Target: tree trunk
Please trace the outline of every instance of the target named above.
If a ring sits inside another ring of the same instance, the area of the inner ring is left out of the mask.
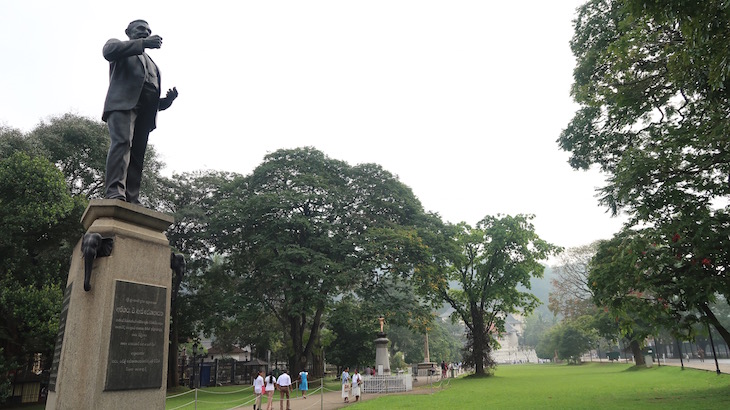
[[[485,338],[484,319],[480,310],[475,306],[471,306],[471,314],[473,322],[473,329],[472,333],[473,341],[473,355],[475,363],[475,375],[481,375],[485,374],[484,365],[484,352],[486,348],[485,343],[486,343]]]
[[[312,355],[312,378],[321,378],[324,374],[324,365],[323,358],[321,353],[321,349],[316,349]]]
[[[289,330],[292,341],[292,353],[289,358],[290,374],[297,374],[307,368],[308,358],[313,353],[313,349],[316,340],[319,336],[319,332],[322,314],[325,309],[320,306],[316,311],[309,327],[309,337],[305,346],[304,341],[304,326],[307,322],[301,317],[289,317]]]
[[[307,360],[303,338],[303,328],[300,317],[289,317],[290,327],[290,334],[292,341],[292,350],[289,359],[289,373],[293,378],[293,375],[297,374],[306,368]]]
[[[638,366],[645,365],[645,361],[641,351],[640,345],[638,341],[636,340],[631,340],[630,343],[630,348],[634,357],[635,364]]]
[[[179,383],[178,351],[179,348],[177,319],[173,316],[173,319],[171,325],[170,339],[168,359],[167,386],[168,389],[178,387]]]
[[[707,304],[704,303],[700,305],[700,309],[705,315],[710,324],[712,324],[718,332],[728,346],[730,346],[730,333],[718,320]]]

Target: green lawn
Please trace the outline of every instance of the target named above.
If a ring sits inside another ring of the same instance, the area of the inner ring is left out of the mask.
[[[611,409],[651,408],[674,409],[730,409],[730,376],[689,369],[683,371],[678,367],[667,366],[636,369],[631,365],[590,363],[579,366],[544,365],[499,366],[493,377],[482,378],[466,377],[452,381],[448,387],[431,395],[404,395],[383,397],[349,406],[355,410],[378,409],[536,409]]]
[[[434,389],[432,394],[414,394],[390,395],[348,406],[354,410],[381,409],[561,409],[642,409],[651,408],[674,409],[730,409],[730,375],[717,375],[711,372],[668,366],[638,369],[629,364],[588,363],[580,366],[552,365],[533,365],[499,366],[494,376],[485,378],[463,377],[452,381],[442,390]],[[252,398],[251,386],[224,386],[199,391],[197,408],[201,410],[223,409],[250,402]],[[194,400],[192,392],[181,396],[167,399],[166,409],[172,409]],[[341,385],[336,380],[327,382],[326,389],[337,391]],[[181,388],[176,392],[169,391],[167,397],[190,391],[186,388]],[[310,394],[319,386],[310,384]],[[428,387],[421,388],[430,393],[432,389]],[[214,394],[236,392],[232,394]],[[183,409],[191,409],[192,405]]]

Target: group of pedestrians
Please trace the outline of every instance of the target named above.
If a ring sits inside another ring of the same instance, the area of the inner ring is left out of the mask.
[[[363,382],[362,376],[359,373],[358,369],[355,369],[352,375],[349,374],[349,367],[346,367],[343,372],[341,376],[342,388],[342,397],[345,403],[349,403],[349,397],[351,393],[355,398],[355,402],[359,401],[361,393],[361,386]]]
[[[278,378],[273,377],[273,373],[269,372],[265,379],[263,376],[263,371],[259,371],[253,383],[255,397],[254,410],[263,410],[261,406],[262,396],[266,395],[268,404],[266,410],[272,410],[273,397],[275,389],[280,392],[280,410],[284,410],[284,400],[286,397],[286,410],[290,410],[290,395],[292,388],[292,380],[285,368]],[[308,389],[308,372],[304,371],[299,373],[300,389],[302,392],[302,397],[306,400],[306,393]]]

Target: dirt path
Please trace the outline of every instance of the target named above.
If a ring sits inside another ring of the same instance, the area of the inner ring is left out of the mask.
[[[291,395],[290,406],[290,410],[339,410],[350,406],[344,402],[339,391],[325,390],[324,394],[320,393],[319,387],[315,388],[311,385],[312,388],[307,395],[306,399],[302,398],[298,390]],[[412,391],[397,393],[387,393],[391,395],[416,394],[431,394],[438,391],[448,384],[435,381],[432,383],[425,379],[418,382],[414,382]],[[386,395],[386,393],[372,394],[364,393],[359,400],[365,401],[370,400]],[[272,404],[272,410],[280,410],[280,404],[278,396],[278,391],[274,396],[274,400]],[[267,404],[263,403],[263,410],[267,410]],[[351,403],[354,403],[354,397],[350,397]],[[244,409],[249,408],[247,405],[239,408]],[[285,402],[282,407],[286,409]]]

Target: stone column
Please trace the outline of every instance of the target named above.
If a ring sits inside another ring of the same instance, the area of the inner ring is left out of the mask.
[[[169,242],[163,232],[175,221],[170,216],[121,201],[104,199],[91,201],[81,220],[88,233],[98,233],[114,240],[111,254],[94,258],[89,291],[84,291],[84,264],[80,240],[74,249],[67,284],[54,357],[46,409],[164,409],[165,403],[169,329],[171,275]]]
[[[424,357],[424,362],[430,362],[429,342],[428,336],[428,332],[426,332],[425,335]]]
[[[377,335],[378,337],[374,340],[376,347],[376,359],[375,368],[379,375],[390,375],[389,356],[388,346],[389,340],[387,338],[385,333],[381,331]],[[381,370],[381,364],[382,366],[382,373]]]

